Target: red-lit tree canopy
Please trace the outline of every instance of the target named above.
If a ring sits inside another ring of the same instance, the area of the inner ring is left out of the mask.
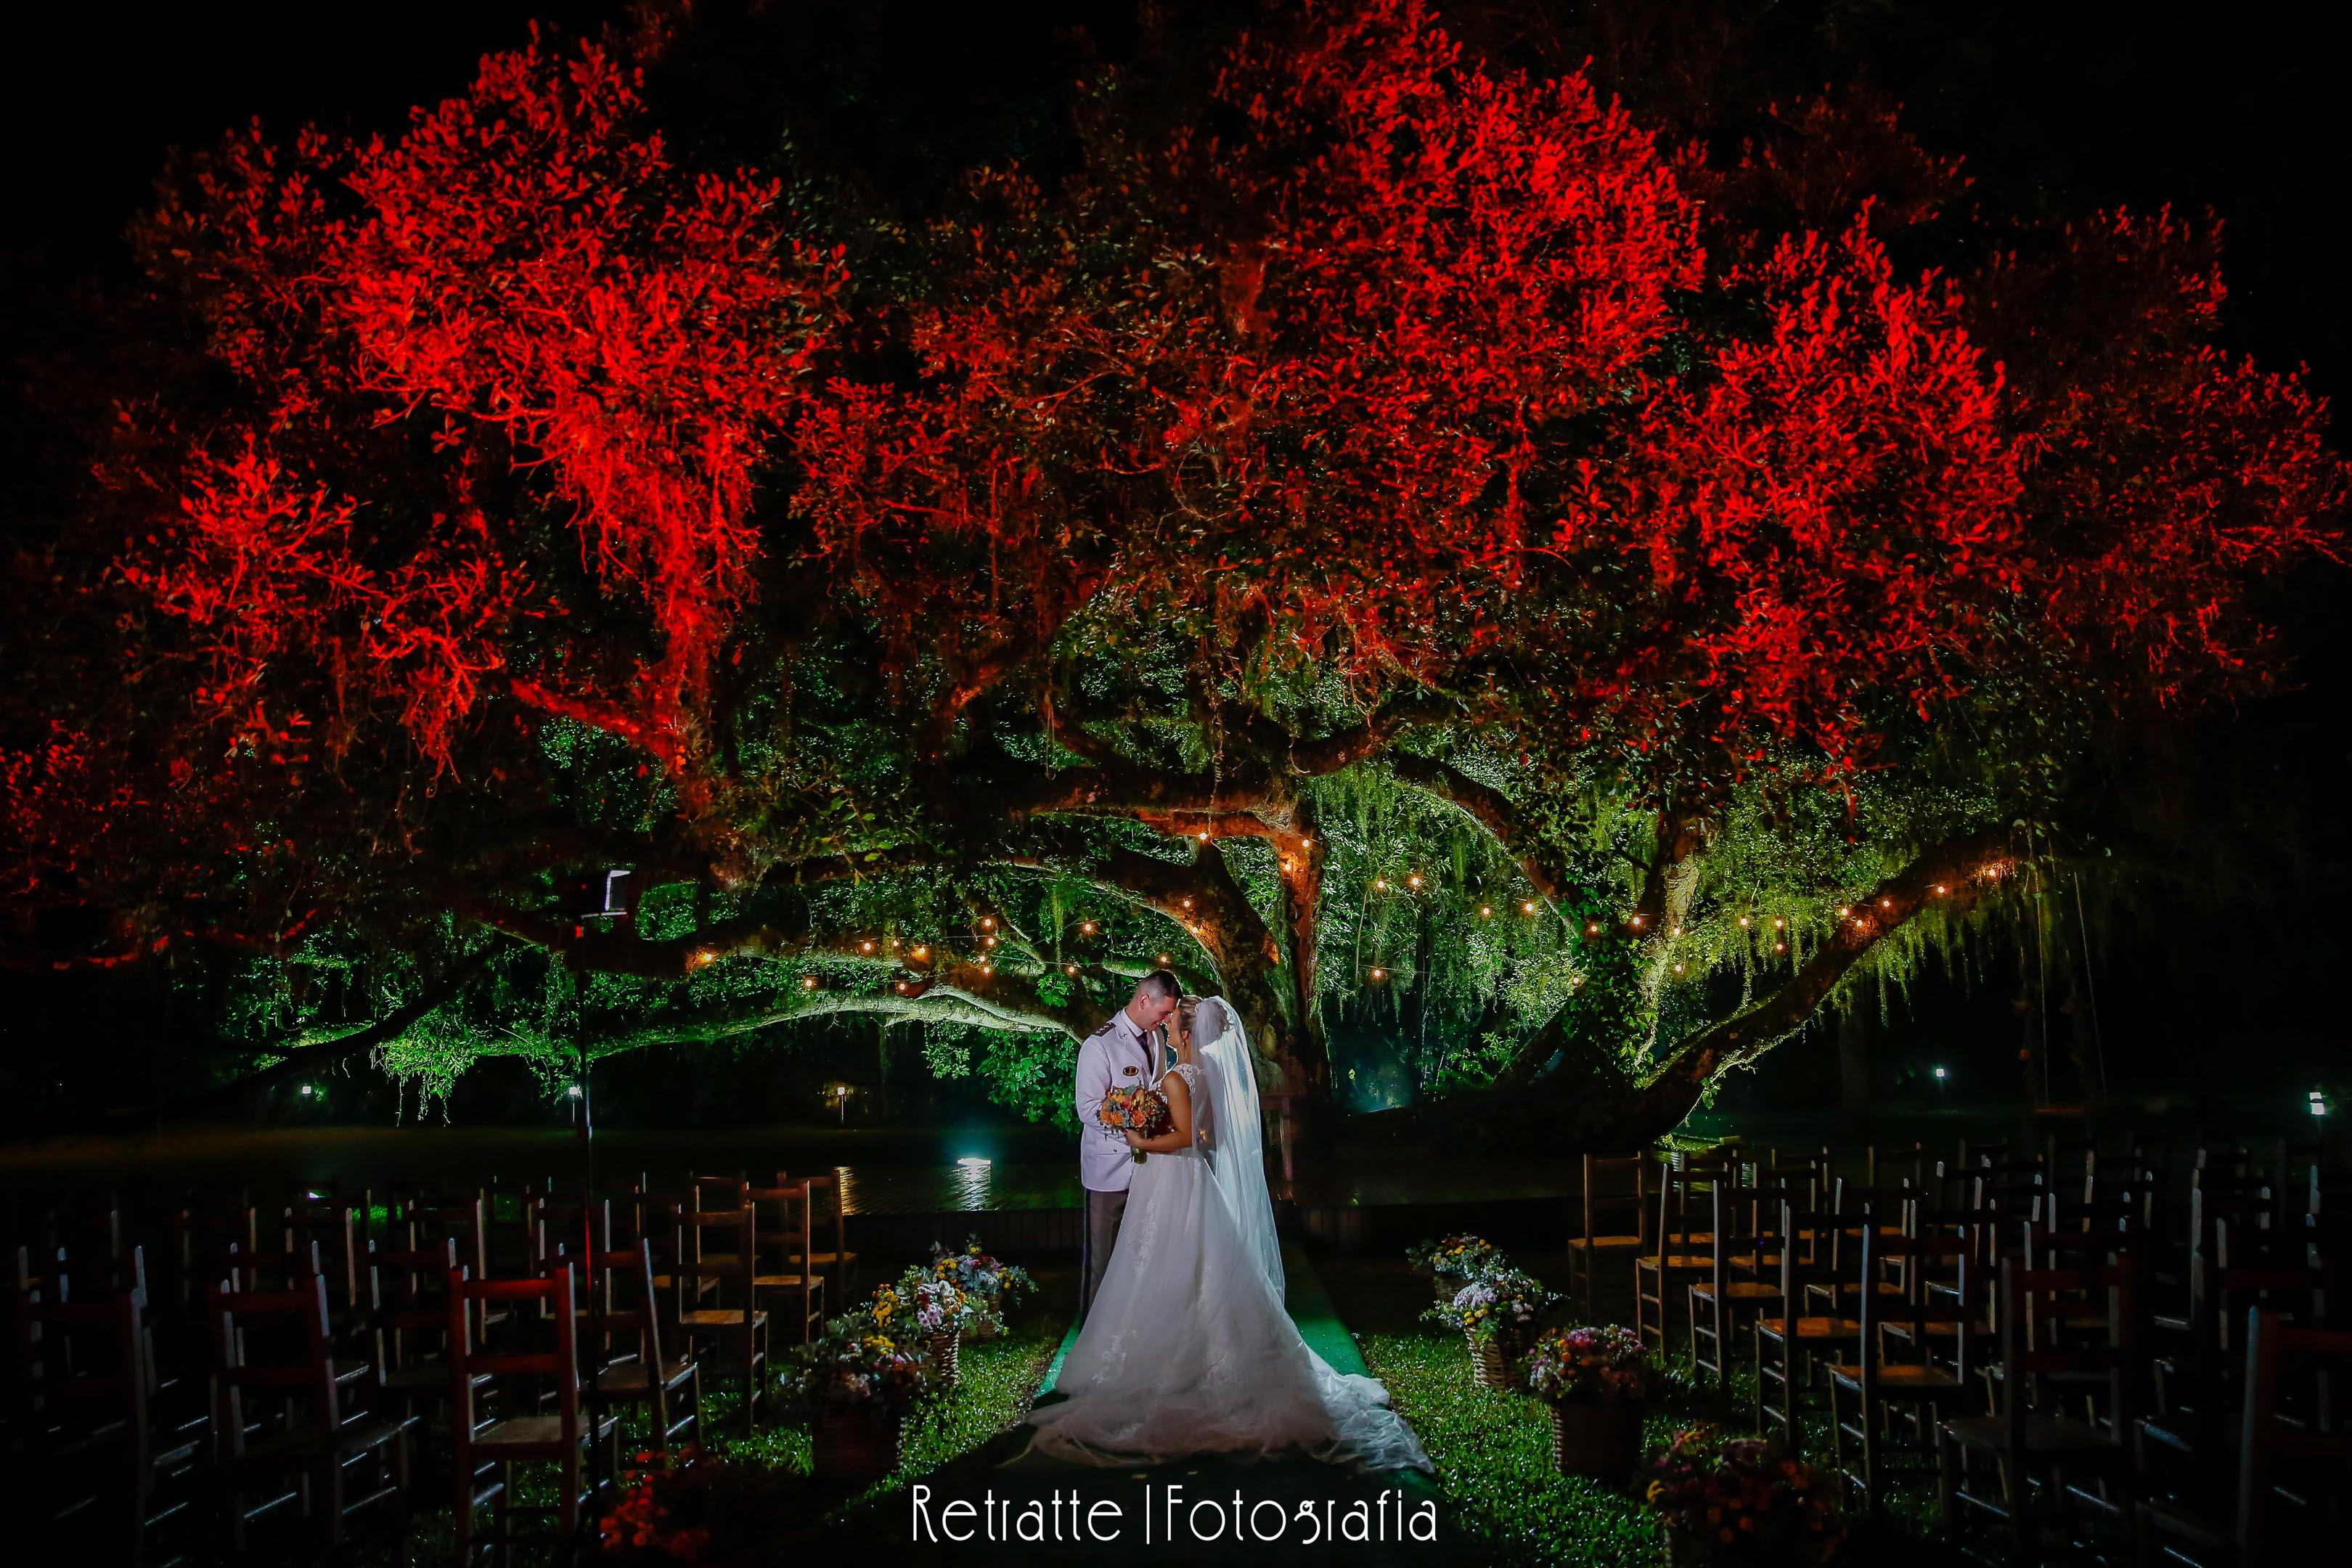
[[[1417,3],[1312,8],[1240,39],[1198,108],[1171,119],[1113,73],[1087,87],[1080,168],[974,170],[950,210],[912,227],[783,202],[775,174],[686,171],[663,145],[629,68],[596,50],[493,57],[475,87],[386,142],[245,134],[178,173],[141,236],[159,311],[190,330],[185,356],[122,416],[89,527],[121,535],[112,574],[77,590],[122,617],[113,679],[27,714],[5,773],[15,883],[50,909],[41,962],[101,962],[188,941],[241,943],[291,969],[367,967],[379,1006],[296,1007],[296,1064],[371,1048],[402,1064],[473,1040],[710,1038],[852,1010],[985,1031],[1057,1042],[1120,1001],[1124,977],[1163,961],[1241,1001],[1286,1088],[1328,1093],[1330,1020],[1402,992],[1466,1042],[1433,1084],[1572,1083],[1626,1132],[1676,1121],[1714,1077],[1791,1033],[1852,975],[2000,898],[2017,821],[2065,832],[2084,773],[2126,723],[2258,689],[2276,673],[2255,597],[2266,575],[2336,550],[2344,474],[2304,386],[2216,349],[2213,236],[2168,215],[2103,214],[1986,252],[1966,275],[1920,274],[1894,258],[1951,177],[1881,119],[1797,114],[1794,148],[1717,164],[1667,147],[1580,79],[1500,75],[1468,60]],[[592,917],[584,885],[627,867],[625,917]],[[1906,170],[1887,207],[1825,171]],[[552,1009],[536,975],[556,960],[591,979]]]

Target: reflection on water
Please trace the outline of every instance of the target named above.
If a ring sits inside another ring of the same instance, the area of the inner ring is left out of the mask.
[[[966,1211],[983,1211],[991,1208],[992,1165],[986,1162],[971,1163],[960,1161],[956,1169],[957,1207]]]
[[[857,1198],[856,1179],[852,1167],[836,1165],[835,1170],[840,1204],[840,1211],[844,1215],[863,1211]]]

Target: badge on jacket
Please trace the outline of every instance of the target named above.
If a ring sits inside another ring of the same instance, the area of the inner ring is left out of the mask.
[[[1136,1076],[1139,1071],[1138,1068],[1132,1064],[1129,1064],[1122,1068],[1124,1076]]]

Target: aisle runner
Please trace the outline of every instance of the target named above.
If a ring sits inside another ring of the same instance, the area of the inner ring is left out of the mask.
[[[1075,1465],[1027,1452],[1025,1426],[994,1449],[1003,1462],[961,1462],[911,1485],[892,1503],[900,1515],[891,1532],[914,1557],[966,1557],[993,1549],[1024,1562],[1114,1562],[1140,1552],[1154,1562],[1198,1563],[1307,1555],[1353,1563],[1417,1563],[1450,1565],[1463,1559],[1445,1518],[1435,1519],[1435,1541],[1425,1540],[1436,1490],[1419,1471],[1364,1473],[1300,1458],[1247,1464],[1205,1459],[1129,1470]],[[1364,1374],[1368,1369],[1310,1263],[1293,1243],[1285,1243],[1287,1304],[1307,1342],[1339,1372]],[[1038,1404],[1056,1399],[1055,1382],[1078,1331],[1073,1323],[1041,1380]]]

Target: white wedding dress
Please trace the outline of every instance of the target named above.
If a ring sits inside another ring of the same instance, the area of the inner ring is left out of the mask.
[[[1192,1091],[1194,1147],[1150,1156],[1136,1168],[1118,1239],[1088,1316],[1055,1382],[1066,1399],[1032,1411],[1033,1451],[1074,1462],[1109,1466],[1207,1455],[1252,1459],[1289,1451],[1373,1469],[1431,1467],[1417,1437],[1388,1405],[1387,1390],[1374,1378],[1339,1373],[1307,1345],[1284,1306],[1282,1268],[1261,1161],[1255,1073],[1236,1013],[1213,997],[1196,1014],[1197,1063],[1171,1066]]]

